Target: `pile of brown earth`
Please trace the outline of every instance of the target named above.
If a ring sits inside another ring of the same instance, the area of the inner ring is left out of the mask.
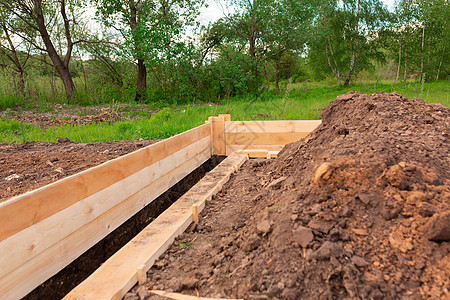
[[[202,214],[200,223],[182,235],[148,273],[148,282],[143,286],[137,286],[126,295],[125,299],[147,298],[150,289],[179,292],[192,295],[254,299],[332,299],[337,298],[388,299],[449,298],[450,280],[450,109],[438,104],[426,104],[420,99],[409,100],[396,93],[391,94],[381,93],[370,95],[350,92],[340,96],[322,111],[323,123],[304,140],[287,145],[276,160],[249,160],[242,169],[207,206]]]
[[[44,128],[67,125],[86,125],[94,123],[112,123],[120,120],[120,117],[118,113],[110,110],[106,110],[102,112],[94,115],[89,115],[73,117],[67,119],[55,118],[53,114],[48,113],[40,114],[25,112],[15,116],[14,119],[23,123],[27,123],[34,126],[38,126]]]

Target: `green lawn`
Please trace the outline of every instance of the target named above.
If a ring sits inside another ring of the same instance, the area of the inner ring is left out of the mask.
[[[0,142],[17,143],[28,141],[47,141],[54,142],[56,137],[66,137],[75,142],[95,142],[115,140],[158,139],[168,137],[202,124],[210,116],[215,116],[219,114],[231,114],[232,120],[246,120],[257,119],[261,120],[320,119],[320,111],[340,94],[353,90],[360,91],[364,93],[375,93],[380,91],[391,92],[395,91],[409,98],[416,97],[422,98],[427,102],[438,102],[448,107],[450,106],[449,98],[450,85],[444,81],[433,83],[427,83],[422,87],[420,83],[394,84],[387,82],[366,83],[352,85],[347,88],[336,86],[328,86],[318,83],[286,84],[280,92],[276,91],[265,92],[257,99],[252,97],[237,99],[230,99],[216,105],[207,105],[178,107],[174,113],[170,108],[166,108],[155,114],[149,119],[140,119],[122,122],[110,123],[92,124],[81,126],[65,126],[49,128],[45,130],[12,120],[0,120]]]

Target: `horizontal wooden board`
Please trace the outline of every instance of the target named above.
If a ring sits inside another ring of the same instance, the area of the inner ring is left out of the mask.
[[[240,150],[246,150],[244,149],[251,150],[263,150],[276,151],[280,151],[283,149],[284,145],[227,145],[226,149],[228,155]]]
[[[272,133],[263,132],[261,133],[248,132],[244,133],[225,133],[226,141],[227,145],[283,145],[300,140],[307,136],[310,133],[306,132]]]
[[[257,150],[240,150],[236,151],[236,154],[245,154],[249,156],[249,158],[267,158],[268,156],[268,150],[263,150],[259,149]]]
[[[254,132],[258,133],[262,132],[273,133],[304,132],[312,132],[315,128],[321,124],[320,120],[278,120],[274,121],[230,121],[225,123],[225,133],[250,133]]]
[[[211,151],[209,147],[204,152],[187,161],[138,192],[71,234],[67,237],[49,248],[45,251],[40,253],[24,264],[11,271],[8,275],[0,278],[0,295],[2,295],[2,299],[20,299],[44,281],[55,274],[119,226],[129,218],[168,189],[211,157]]]
[[[101,165],[61,180],[41,188],[9,200],[0,204],[0,241],[56,213],[85,198],[90,196],[160,160],[211,134],[210,125],[206,124],[188,131],[116,159],[107,162]],[[20,218],[14,217],[10,216],[20,216]]]
[[[229,177],[231,173],[247,159],[247,155],[231,155],[202,179],[191,189],[125,246],[115,254],[87,279],[68,294],[64,299],[121,299],[125,294],[138,280],[138,269],[142,272],[144,264],[148,270],[160,255],[170,246],[174,239],[188,227],[192,220],[192,204],[198,204],[199,209],[204,207],[204,200],[211,196],[212,192],[217,190],[217,183],[223,178]]]
[[[69,207],[19,232],[0,242],[0,253],[13,253],[13,255],[6,255],[0,256],[0,278],[40,253],[78,229],[96,218],[121,202],[179,166],[184,162],[199,155],[210,149],[211,137],[208,136],[172,154],[93,195],[81,200]],[[199,160],[203,161],[204,157],[200,155]]]
[[[239,150],[234,153],[239,154],[245,154],[249,156],[249,158],[268,158],[268,159],[272,158],[276,158],[278,155],[279,151],[270,151],[263,149],[245,149],[243,150]]]
[[[212,298],[200,297],[188,295],[177,293],[163,291],[157,290],[150,290],[149,292],[152,294],[158,295],[169,299],[178,300],[243,300],[245,299],[240,299],[220,298]]]

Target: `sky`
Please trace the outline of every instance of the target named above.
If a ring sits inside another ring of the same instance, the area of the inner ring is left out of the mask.
[[[213,22],[223,16],[222,9],[217,4],[217,0],[207,0],[208,6],[207,8],[203,7],[200,14],[199,18],[200,24],[205,25],[209,23],[209,22]],[[382,0],[389,9],[392,9],[394,4],[394,0]],[[219,2],[223,2],[225,1],[221,1]]]

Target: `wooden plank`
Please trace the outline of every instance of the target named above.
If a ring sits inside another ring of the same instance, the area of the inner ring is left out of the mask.
[[[44,251],[51,246],[86,224],[90,222],[122,201],[141,190],[153,182],[179,166],[184,162],[199,155],[210,149],[211,138],[208,136],[165,158],[122,180],[95,194],[82,200],[67,208],[47,218],[36,224],[31,226],[0,242],[0,253],[14,253],[14,255],[7,255],[0,256],[0,278],[35,256]],[[203,161],[204,157],[202,156],[198,158]],[[146,205],[140,205],[141,208]]]
[[[229,114],[219,114],[219,117],[223,116],[224,121],[226,122],[231,121],[231,115]]]
[[[193,129],[160,142],[113,160],[107,162],[101,165],[71,176],[31,192],[13,198],[0,204],[0,241],[56,213],[85,198],[90,196],[111,185],[174,153],[196,141],[210,135],[210,125],[203,125]],[[20,218],[11,218],[11,216],[20,216]]]
[[[69,293],[64,299],[121,299],[125,294],[138,280],[136,271],[139,266],[144,265],[149,269],[160,255],[170,246],[174,239],[188,227],[192,220],[192,205],[198,203],[206,198],[211,196],[211,191],[217,190],[217,183],[221,178],[226,177],[231,173],[247,159],[247,155],[231,155],[203,178],[189,191],[178,200],[154,221],[149,225],[125,246],[116,253],[108,260],[87,279]],[[203,206],[198,206],[199,210]]]
[[[2,295],[2,299],[20,299],[44,281],[52,276],[98,242],[105,236],[110,233],[152,200],[163,193],[169,188],[210,158],[211,154],[209,146],[204,152],[186,162],[157,180],[100,216],[71,234],[67,237],[12,271],[7,275],[0,279],[0,295]]]
[[[242,149],[244,150],[239,150],[234,153],[239,154],[245,154],[249,156],[249,158],[268,158],[266,159],[276,158],[278,155],[279,151],[270,151],[263,149]]]
[[[227,155],[230,155],[235,152],[241,150],[253,150],[251,149],[257,150],[261,150],[276,151],[280,151],[283,149],[284,145],[233,145],[227,144],[226,149]]]
[[[170,292],[155,290],[149,290],[150,293],[164,297],[169,299],[178,300],[244,300],[242,299],[238,299],[220,298],[209,298],[186,295],[178,293],[174,293]]]
[[[192,207],[192,222],[197,223],[199,222],[198,213],[198,204],[193,204]]]
[[[242,133],[225,133],[226,141],[227,144],[236,145],[285,145],[289,143],[298,141],[306,137],[310,133],[306,132],[292,132],[284,133],[286,132],[273,133],[269,132],[255,133],[251,133],[246,132]]]
[[[245,154],[249,156],[251,158],[267,158],[268,156],[268,150],[262,149],[248,149],[246,150],[239,150],[235,152],[238,154]]]
[[[211,123],[212,129],[211,133],[212,139],[212,148],[213,154],[218,155],[225,155],[226,153],[225,135],[225,130],[224,128],[225,124],[224,119],[225,121],[225,117],[224,115],[220,115],[217,117],[210,117],[209,120],[210,125]]]
[[[266,132],[270,132],[274,133],[281,132],[285,133],[290,132],[312,132],[315,128],[321,124],[321,120],[278,120],[274,121],[234,121],[226,122],[225,127],[225,133],[239,133]]]
[[[140,285],[144,284],[147,280],[147,273],[146,266],[144,265],[140,265],[137,270],[138,284]]]
[[[277,158],[279,153],[279,151],[268,151],[268,157],[266,158]]]

